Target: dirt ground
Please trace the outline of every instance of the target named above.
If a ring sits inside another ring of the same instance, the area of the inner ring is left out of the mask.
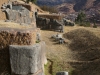
[[[73,61],[73,62],[77,60],[74,60],[70,51],[71,51],[68,47],[68,43],[60,45],[56,43],[58,42],[56,42],[50,38],[52,37],[50,36],[57,34],[57,33],[62,34],[66,33],[73,30],[82,28],[93,32],[94,34],[100,38],[100,28],[98,27],[99,28],[85,27],[76,26],[72,27],[68,26],[65,27],[64,28],[64,33],[61,33],[53,31],[45,30],[41,30],[42,40],[43,41],[45,41],[46,45],[46,55],[48,60],[48,64],[46,65],[45,66],[45,71],[46,75],[56,75],[56,72],[61,71],[67,71],[71,74],[69,75],[72,75],[72,72],[75,70],[70,66],[72,65],[68,64],[69,61]],[[67,40],[65,40],[69,42],[71,41]]]

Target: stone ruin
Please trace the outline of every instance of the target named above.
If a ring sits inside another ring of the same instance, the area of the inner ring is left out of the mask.
[[[47,61],[46,62],[45,51],[45,43],[43,42],[36,43],[37,40],[37,34],[40,34],[40,30],[36,28],[36,24],[35,23],[36,19],[35,16],[35,12],[33,11],[31,11],[22,5],[16,4],[16,2],[12,3],[14,2],[7,2],[9,3],[4,3],[1,8],[2,8],[2,11],[5,12],[6,16],[6,23],[9,23],[9,21],[11,22],[15,22],[21,24],[20,26],[25,25],[31,25],[33,26],[30,28],[21,28],[21,27],[19,28],[5,27],[6,26],[0,27],[0,40],[1,38],[0,43],[0,75],[6,75],[10,74],[11,75],[44,75],[44,65]],[[41,37],[39,36],[38,36],[39,39]],[[34,27],[32,24],[34,23]],[[31,17],[30,15],[31,12]]]
[[[51,30],[63,32],[64,30],[63,26],[74,26],[75,24],[75,23],[71,21],[66,19],[65,17],[64,19],[64,15],[56,14],[38,14],[38,18],[37,16],[36,21],[37,27],[38,27],[42,29],[50,29]]]
[[[44,75],[44,65],[46,60],[45,53],[45,43],[43,42],[37,43],[36,45],[35,41],[36,43],[36,29],[30,28],[31,29],[27,28],[29,29],[18,29],[4,28],[0,28],[0,40],[1,38],[0,43],[0,75],[2,74],[5,75],[5,71],[6,72],[12,75],[30,75],[28,74],[35,75],[33,74],[40,75]]]
[[[37,17],[36,20],[37,27],[41,28],[42,29],[47,29],[57,31],[63,32],[64,30],[63,25],[64,27],[63,23],[55,19],[44,18],[42,17]]]
[[[18,2],[14,1],[16,2],[11,2],[9,1],[8,3],[4,3],[1,8],[2,8],[2,11],[5,12],[6,16],[6,18],[7,20],[5,21],[10,21],[15,22],[21,24],[25,24],[29,25],[36,21],[35,14],[35,12],[31,11],[29,11],[31,10],[27,8],[26,9],[25,4],[18,4]],[[31,5],[26,4],[27,7]],[[30,6],[30,8],[31,8],[31,7]],[[31,13],[31,14],[30,15],[30,13]]]

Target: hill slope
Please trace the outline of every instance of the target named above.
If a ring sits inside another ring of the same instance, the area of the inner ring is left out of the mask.
[[[66,11],[66,10],[70,10],[71,11],[67,11],[68,12],[72,11],[73,10],[78,11],[82,10],[86,10],[90,9],[94,7],[97,7],[99,9],[100,4],[100,0],[58,0],[60,1],[56,0],[37,0],[37,4],[39,5],[43,5],[56,6],[61,6],[63,7],[58,7],[58,10],[62,11],[61,10],[64,12],[66,12]],[[72,5],[73,6],[69,7],[70,3]],[[65,8],[66,6],[67,8],[68,9]],[[72,8],[74,9],[69,9]],[[65,5],[65,3],[66,3],[66,4]]]

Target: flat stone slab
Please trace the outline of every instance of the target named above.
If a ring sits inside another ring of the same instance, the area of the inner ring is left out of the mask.
[[[41,55],[42,51],[42,48],[40,44],[37,44],[33,45],[28,45],[30,46],[26,45],[24,46],[14,45],[10,45],[9,47],[10,57],[11,69],[12,73],[17,74],[35,74],[38,70],[42,69],[42,53]]]

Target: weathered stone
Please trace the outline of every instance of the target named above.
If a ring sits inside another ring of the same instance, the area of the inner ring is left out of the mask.
[[[11,2],[10,1],[7,5],[3,5],[2,8],[5,12],[7,16],[8,21],[9,20],[12,20],[14,22],[21,23],[19,24],[24,23],[30,25],[32,22],[32,20],[30,16],[30,11],[26,8],[20,5],[13,5],[13,7]],[[34,14],[33,14],[34,16],[36,15]]]
[[[12,73],[17,74],[26,74],[24,75],[29,74],[34,74],[40,70],[41,70],[40,74],[36,74],[39,75],[45,75],[42,73],[44,62],[44,58],[46,61],[46,58],[44,52],[44,45],[46,44],[42,43],[44,44],[40,43],[42,44],[38,44],[26,46],[11,45],[9,47],[10,57],[11,69]]]

